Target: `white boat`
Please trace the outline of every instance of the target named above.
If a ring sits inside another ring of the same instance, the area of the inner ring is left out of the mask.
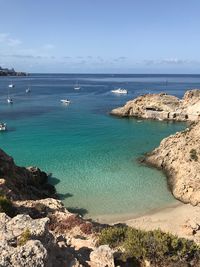
[[[69,104],[71,101],[67,99],[61,99],[60,101],[65,104]]]
[[[10,88],[14,88],[16,86],[12,83],[7,86]]]
[[[78,83],[79,82],[77,82],[74,87],[74,90],[80,90],[81,87],[80,86]]]
[[[119,88],[115,90],[110,91],[113,93],[118,94],[128,94],[128,91],[125,89]]]
[[[7,100],[7,101],[9,104],[13,104],[13,102],[12,98],[8,97]]]
[[[7,126],[6,123],[0,122],[0,131],[6,131],[7,130]]]
[[[31,91],[30,87],[29,89],[28,87],[26,90],[26,93],[30,93]]]

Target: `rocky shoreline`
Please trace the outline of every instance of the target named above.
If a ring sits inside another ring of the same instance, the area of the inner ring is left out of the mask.
[[[200,90],[194,89],[196,90],[187,91],[181,101],[177,97],[165,95],[167,94],[147,95],[141,96],[126,103],[124,107],[119,108],[112,110],[111,114],[124,117],[134,117],[151,119],[166,120],[187,121],[192,122],[191,126],[183,131],[170,136],[162,140],[159,147],[148,153],[144,157],[141,162],[153,167],[155,167],[163,171],[166,175],[170,189],[175,197],[176,198],[184,203],[189,203],[193,205],[200,205],[200,146],[199,142],[200,134],[200,123],[199,119],[200,109]]]
[[[200,204],[200,164],[199,160],[200,152],[200,146],[199,142],[200,134],[200,122],[197,122],[185,130],[170,136],[162,140],[159,147],[155,149],[151,152],[146,155],[143,162],[149,165],[157,168],[163,171],[166,175],[168,182],[169,187],[175,198],[176,198],[184,203],[189,203],[195,206]]]
[[[122,117],[133,117],[147,119],[163,120],[178,121],[198,121],[200,118],[200,90],[195,89],[187,91],[182,100],[176,97],[171,95],[167,95],[166,93],[154,94],[147,94],[140,96],[133,100],[128,101],[123,107],[116,108],[111,111],[111,115]]]
[[[28,74],[24,72],[17,72],[12,68],[13,69],[4,68],[0,67],[0,76],[27,76]]]

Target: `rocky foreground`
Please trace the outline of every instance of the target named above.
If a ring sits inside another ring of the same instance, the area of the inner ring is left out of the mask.
[[[147,119],[165,120],[180,121],[195,121],[199,120],[200,116],[200,90],[196,89],[197,90],[191,90],[186,92],[182,100],[176,97],[171,95],[167,95],[166,93],[154,94],[148,94],[140,96],[133,100],[129,101],[122,107],[117,108],[112,110],[111,113],[112,115],[124,117],[133,117]]]

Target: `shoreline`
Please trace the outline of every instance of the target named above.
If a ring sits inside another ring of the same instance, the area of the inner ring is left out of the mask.
[[[162,210],[154,212],[151,214],[139,217],[135,219],[131,219],[126,221],[126,225],[133,227],[148,231],[154,230],[156,229],[160,229],[165,232],[169,232],[180,237],[186,238],[194,240],[199,243],[200,241],[199,236],[195,236],[196,233],[194,231],[198,230],[198,223],[196,223],[200,221],[200,207],[189,204],[179,203],[181,204],[173,207],[168,207]]]
[[[198,234],[196,235],[199,226],[198,223],[200,220],[200,206],[193,206],[190,204],[185,204],[179,200],[178,202],[161,208],[157,208],[143,214],[138,215],[134,214],[110,215],[102,215],[97,217],[89,218],[85,217],[84,220],[91,220],[98,223],[103,224],[107,224],[111,226],[118,225],[126,225],[141,230],[150,231],[159,229],[164,232],[168,232],[181,238],[186,238],[194,241],[200,244],[200,238]]]
[[[110,214],[104,214],[92,216],[84,216],[83,218],[86,220],[92,220],[92,221],[104,224],[114,225],[115,224],[125,223],[131,220],[139,219],[139,218],[152,215],[161,212],[163,212],[168,209],[174,209],[185,204],[175,199],[174,200],[178,202],[177,203],[165,205],[165,206],[152,209],[149,210],[145,212],[139,213],[128,213]]]

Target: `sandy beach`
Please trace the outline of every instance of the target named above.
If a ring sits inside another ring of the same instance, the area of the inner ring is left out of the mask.
[[[112,225],[117,224],[125,224],[132,227],[137,228],[148,231],[151,230],[160,229],[165,232],[169,232],[180,237],[182,237],[194,240],[197,242],[200,242],[200,235],[198,235],[198,232],[194,234],[194,231],[198,231],[198,223],[200,220],[200,207],[182,203],[180,202],[175,203],[175,204],[159,209],[152,210],[144,215],[129,214],[121,215],[123,214],[115,215],[105,215],[99,216],[93,219],[101,223],[107,223]]]
[[[198,228],[198,223],[200,220],[200,207],[187,204],[180,203],[179,205],[168,207],[150,214],[133,219],[127,220],[126,224],[133,227],[138,228],[145,230],[149,230],[160,229],[165,232],[169,232],[173,234],[180,236],[178,237],[183,237],[195,240],[196,242],[200,242],[200,237],[198,233],[194,234]]]

